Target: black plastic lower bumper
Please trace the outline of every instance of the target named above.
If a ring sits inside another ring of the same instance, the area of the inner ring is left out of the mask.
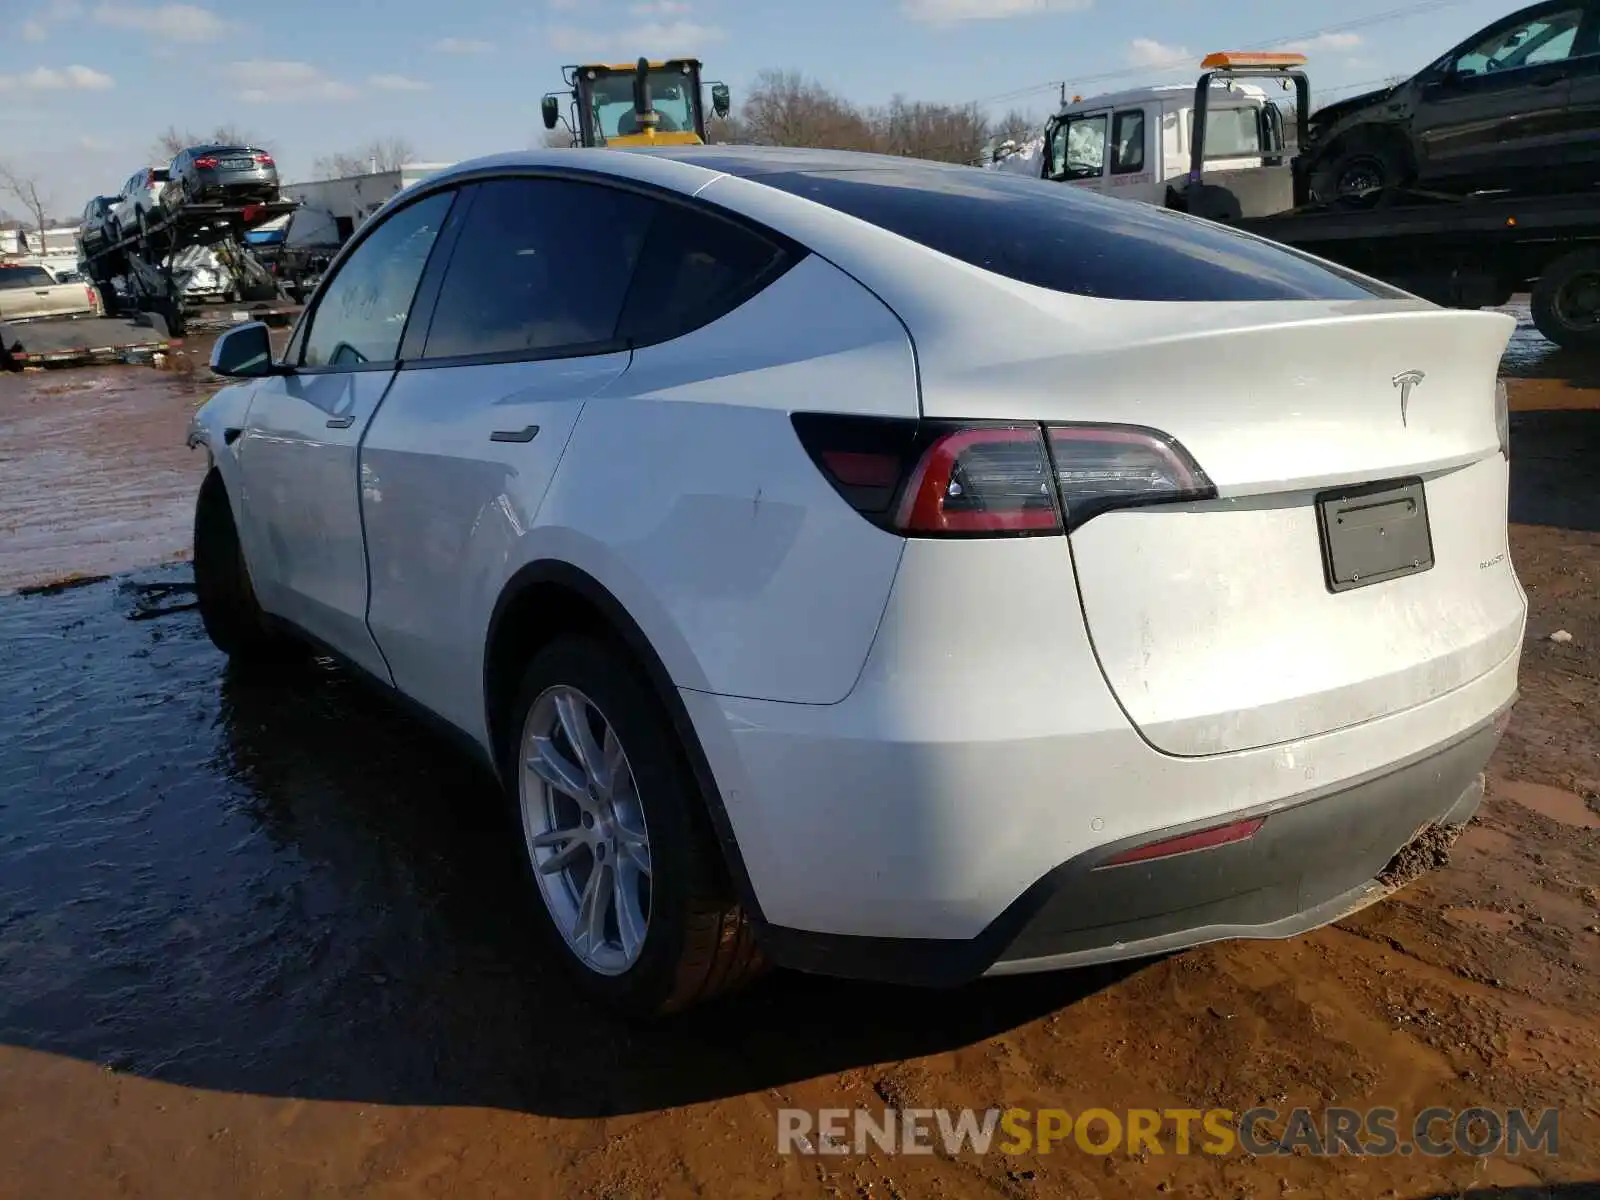
[[[1483,798],[1483,771],[1504,730],[1504,713],[1451,742],[1374,776],[1294,801],[1226,814],[1220,821],[1264,818],[1250,839],[1128,865],[1108,866],[1106,861],[1131,848],[1216,826],[1220,819],[1162,830],[1096,848],[1059,866],[1033,885],[979,936],[969,940],[903,939],[833,935],[768,926],[762,941],[768,956],[781,965],[816,973],[930,986],[955,986],[982,975],[1046,970],[1155,955],[1220,939],[1289,937],[1328,923],[1387,894],[1392,888],[1379,880],[1402,849],[1431,827],[1464,825]]]

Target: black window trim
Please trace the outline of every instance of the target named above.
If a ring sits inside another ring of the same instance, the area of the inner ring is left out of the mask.
[[[746,217],[669,188],[600,171],[543,164],[519,167],[491,166],[439,181],[414,197],[413,202],[450,186],[475,197],[478,184],[521,179],[548,179],[609,187],[680,207],[730,225],[775,246],[777,253],[769,267],[741,288],[735,290],[696,324],[679,326],[664,335],[644,340],[618,337],[605,341],[546,348],[430,358],[422,357],[449,261],[443,262],[429,292],[432,257],[425,272],[401,346],[402,355],[397,368],[404,371],[592,357],[641,350],[686,336],[732,312],[781,277],[811,253],[808,249],[791,238]],[[423,299],[428,300],[427,321],[414,342],[410,330]],[[453,256],[456,241],[452,237],[450,249]]]
[[[382,218],[369,220],[339,251],[326,270],[315,292],[303,311],[286,347],[283,362],[292,368],[296,375],[342,374],[397,370],[403,361],[399,356],[407,344],[406,340],[417,315],[417,301],[423,294],[423,284],[451,226],[451,219],[460,202],[460,188],[438,187],[421,194],[406,197],[404,202],[383,213]],[[439,233],[430,249],[397,346],[396,358],[352,364],[332,364],[308,365],[296,360],[303,359],[306,338],[329,286],[334,282],[348,260],[378,229],[416,204],[450,190],[456,193],[445,213]]]

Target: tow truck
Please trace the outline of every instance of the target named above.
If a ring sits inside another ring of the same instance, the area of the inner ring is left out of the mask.
[[[258,260],[244,241],[244,232],[295,211],[298,201],[282,199],[244,204],[226,202],[188,202],[173,210],[161,212],[134,232],[85,255],[90,280],[99,293],[102,307],[108,316],[131,309],[161,318],[169,337],[181,337],[196,310],[186,295],[187,272],[175,259],[191,247],[209,247],[232,278],[236,297],[246,308],[234,307],[227,312],[229,321],[266,320],[295,313],[299,309],[270,271]],[[127,295],[125,300],[116,283],[120,278]]]
[[[681,58],[653,61],[642,57],[633,65],[592,64],[562,67],[571,112],[566,124],[576,146],[694,145],[707,143],[707,123],[702,91],[702,63],[694,58]],[[562,120],[561,107],[563,92],[544,95],[541,106],[545,129],[553,131]],[[726,84],[714,81],[710,86],[714,114],[724,119],[730,110],[730,91]]]
[[[1503,306],[1516,292],[1531,291],[1534,324],[1547,339],[1567,349],[1600,349],[1600,189],[1538,196],[1483,192],[1465,195],[1408,188],[1383,189],[1327,202],[1313,201],[1303,162],[1293,151],[1310,143],[1310,83],[1301,54],[1220,52],[1206,56],[1194,88],[1155,88],[1070,102],[1049,122],[1038,168],[1043,177],[1216,220],[1332,261],[1448,307],[1477,308]],[[1293,144],[1273,91],[1293,92]]]

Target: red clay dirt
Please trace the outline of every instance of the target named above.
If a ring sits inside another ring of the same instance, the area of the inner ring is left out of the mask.
[[[1404,1200],[1469,1193],[1576,1198],[1600,1192],[1600,506],[1600,369],[1523,346],[1513,390],[1516,471],[1511,550],[1531,603],[1520,700],[1492,769],[1488,800],[1441,870],[1335,926],[1285,942],[1222,944],[1135,966],[929,994],[773,976],[750,994],[673,1029],[636,1033],[596,1016],[550,1051],[577,1080],[631,1058],[604,1101],[581,1105],[439,1104],[316,1098],[316,1088],[211,1088],[34,1048],[0,1028],[0,1196],[36,1200],[122,1196],[884,1197],[1391,1197]],[[186,552],[189,508],[202,461],[182,448],[183,423],[211,385],[193,375],[125,368],[0,379],[0,510],[5,513],[0,590],[144,566]],[[1149,1108],[1389,1106],[1409,1117],[1427,1106],[1560,1109],[1561,1156],[1247,1158],[1161,1155],[1095,1157],[1070,1148],[1039,1156],[779,1158],[775,1110],[898,1107]],[[0,909],[0,968],[6,959],[7,914]],[[565,986],[542,972],[526,989]]]

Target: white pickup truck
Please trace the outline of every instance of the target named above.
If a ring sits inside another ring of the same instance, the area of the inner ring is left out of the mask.
[[[0,264],[0,321],[15,322],[51,318],[101,315],[102,309],[96,289],[82,282],[57,283],[52,275],[41,266]]]

